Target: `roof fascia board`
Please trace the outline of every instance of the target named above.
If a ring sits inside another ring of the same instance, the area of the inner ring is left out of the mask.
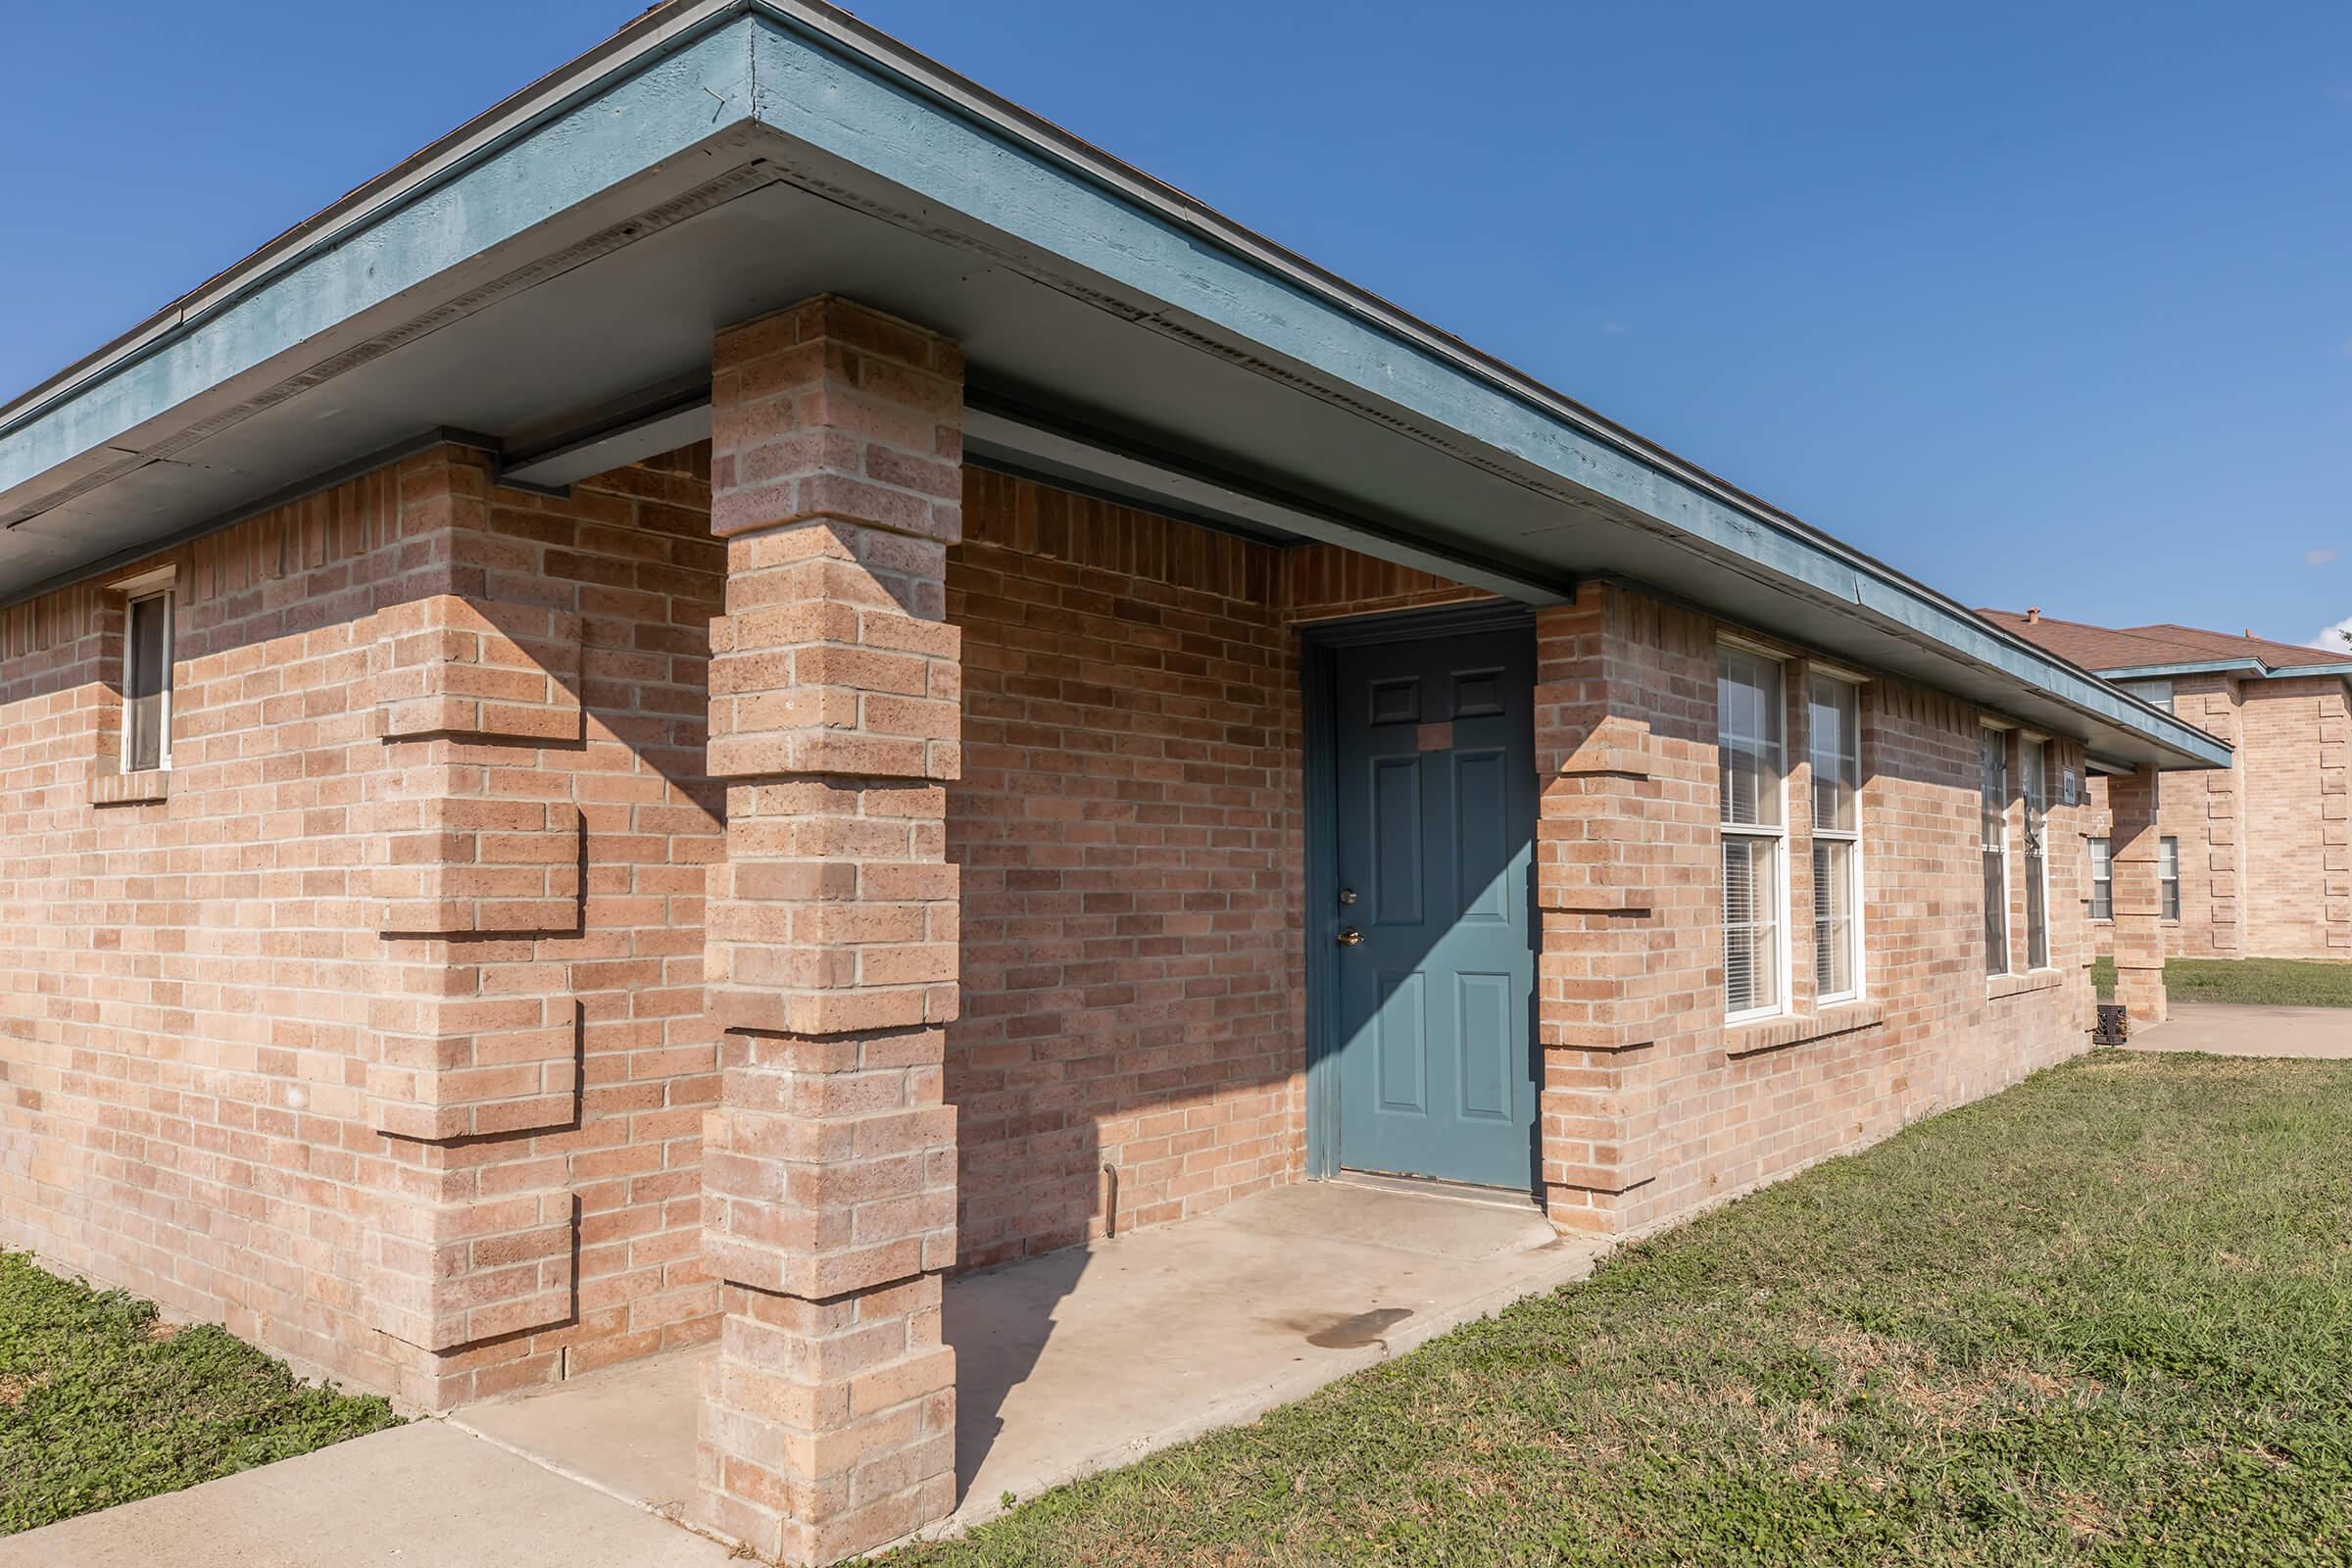
[[[2297,665],[2270,665],[2255,658],[2237,660],[2126,666],[2099,671],[2102,677],[2114,681],[2151,679],[2208,673],[2247,673],[2263,679],[2286,679],[2304,676],[2335,676],[2352,677],[2352,662]]]
[[[733,14],[748,10],[753,0],[709,0],[704,4],[664,16],[651,11],[557,71],[514,93],[391,170],[358,187],[112,341],[0,405],[0,433],[16,425],[31,409],[103,374],[122,361],[234,295],[245,293],[335,234],[349,232],[460,166],[609,82],[616,65],[630,65],[679,45]]]
[[[1967,660],[2148,738],[2188,765],[2226,765],[2230,755],[2201,731],[2109,687],[1932,591],[1651,449],[1636,449],[1576,406],[1354,291],[1328,286],[1259,240],[934,66],[820,6],[759,0],[757,117],[771,128],[1299,365],[1320,377],[1374,394],[1555,478],[1607,497],[1682,532],[1712,553],[1746,561],[1942,645]]]
[[[116,440],[177,406],[440,275],[751,117],[753,55],[748,31],[713,26],[741,3],[693,16],[694,25],[659,30],[599,78],[551,78],[545,95],[382,189],[368,191],[332,222],[320,222],[291,248],[229,274],[112,354],[0,414],[0,494]]]
[[[1158,302],[1154,324],[1183,333],[1186,316],[1306,368],[1314,378],[1380,399],[1484,446],[1510,466],[1612,499],[1689,546],[1796,583],[2132,731],[2184,760],[2213,757],[2210,738],[2049,657],[1943,597],[1627,433],[1546,388],[1294,257],[829,8],[791,0],[719,0],[680,11],[541,84],[537,99],[443,143],[290,237],[294,250],[223,273],[220,295],[44,399],[15,406],[16,426],[0,429],[0,492],[81,456],[409,288],[414,288],[748,117]]]
[[[2102,668],[2099,672],[2103,678],[2111,680],[2134,680],[2162,678],[2186,674],[2242,672],[2260,675],[2267,669],[2259,661],[2249,658],[2240,660],[2164,663]]]

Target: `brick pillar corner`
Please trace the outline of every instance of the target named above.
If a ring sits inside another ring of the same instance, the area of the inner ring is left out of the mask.
[[[721,1103],[706,1118],[705,1246],[725,1311],[719,1356],[703,1389],[697,1466],[705,1520],[771,1560],[817,1564],[865,1553],[943,1517],[954,1507],[955,1355],[940,1336],[941,1277],[956,1255],[956,1133],[943,1091],[944,1025],[957,1010],[957,875],[945,857],[945,782],[959,775],[960,646],[945,615],[945,552],[960,533],[961,353],[951,341],[827,295],[719,332],[713,345],[713,530],[729,542],[724,614],[711,627],[710,770],[727,784],[726,854],[710,872],[705,965],[713,1024],[724,1033]]]
[[[1587,585],[1572,604],[1539,612],[1535,720],[1539,796],[1537,834],[1538,1028],[1543,1073],[1539,1102],[1540,1174],[1547,1216],[1563,1233],[1617,1234],[1627,1230],[1656,1173],[1657,1105],[1654,1079],[1661,1031],[1672,1027],[1654,1004],[1636,1001],[1640,976],[1663,916],[1665,833],[1656,829],[1659,764],[1645,722],[1614,680],[1611,649],[1614,595],[1601,585]]]
[[[2108,787],[2115,963],[2118,977],[2117,1001],[2126,1007],[2132,1025],[2141,1027],[2163,1022],[2168,1015],[2160,880],[2160,777],[2153,766],[2144,766],[2132,775],[2111,777]]]

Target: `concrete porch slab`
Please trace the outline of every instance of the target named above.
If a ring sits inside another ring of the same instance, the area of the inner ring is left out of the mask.
[[[2352,1008],[2200,1003],[2176,1003],[2166,1022],[2134,1030],[2126,1049],[2155,1052],[2198,1052],[2234,1056],[2352,1059]]]
[[[1324,1182],[1273,1190],[1204,1217],[955,1279],[946,1287],[945,1331],[958,1355],[957,1447],[960,1505],[944,1530],[956,1531],[1000,1513],[1006,1493],[1018,1499],[1255,1415],[1525,1297],[1586,1277],[1607,1244],[1558,1237],[1533,1205],[1391,1183]],[[699,1349],[598,1373],[458,1411],[456,1425],[607,1493],[675,1517],[692,1498],[697,1378],[712,1350]]]

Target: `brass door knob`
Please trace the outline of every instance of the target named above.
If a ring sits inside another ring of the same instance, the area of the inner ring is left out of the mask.
[[[1362,933],[1351,925],[1341,929],[1337,936],[1338,944],[1345,947],[1350,947],[1360,944],[1364,939]]]

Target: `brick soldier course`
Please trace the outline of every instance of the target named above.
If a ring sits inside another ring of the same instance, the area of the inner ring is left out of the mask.
[[[1531,384],[840,17],[784,0],[675,0],[0,416],[0,1241],[431,1411],[703,1346],[694,1522],[774,1560],[821,1563],[889,1544],[956,1507],[957,1366],[945,1281],[1348,1170],[1446,1178],[1359,1156],[1341,1104],[1417,1115],[1441,1094],[1560,1231],[1620,1236],[1785,1175],[2084,1049],[2091,1017],[2088,838],[2115,841],[2115,947],[2133,1012],[2162,1016],[2160,845],[2188,800],[2212,820],[2212,929],[2262,930],[2261,880],[2276,874],[2325,947],[2345,900],[2345,721],[2324,682],[2278,705],[2168,716]],[[1336,802],[1344,734],[1408,720],[1341,707],[1339,657],[1398,658],[1502,748],[1417,710],[1377,764],[1430,792],[1368,827]],[[1391,853],[1413,858],[1414,929],[1487,946],[1407,975],[1337,968],[1348,920],[1379,920]],[[1726,868],[1738,833],[1769,835],[1746,917],[1769,1005],[1737,1005]],[[1533,755],[1500,815],[1429,826],[1468,770]],[[2308,782],[2277,793],[2222,744],[2311,731]],[[1430,1067],[1418,1000],[1453,985],[1460,1081]],[[2286,872],[2236,845],[2308,820],[2316,852]],[[1348,833],[1374,845],[1355,906],[1325,885]],[[1521,662],[1448,665],[1470,644]]]

